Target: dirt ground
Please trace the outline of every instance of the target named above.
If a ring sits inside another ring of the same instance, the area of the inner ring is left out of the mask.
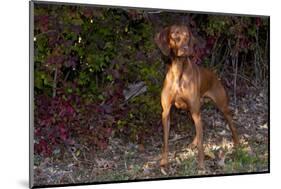
[[[81,146],[80,149],[73,149],[72,152],[65,156],[63,161],[59,161],[51,158],[40,159],[38,166],[34,166],[35,180],[35,185],[65,184],[95,182],[161,178],[168,177],[194,176],[252,172],[263,172],[268,171],[268,133],[269,129],[268,116],[268,97],[266,91],[253,88],[249,88],[243,97],[237,98],[236,109],[234,104],[233,95],[230,95],[230,107],[234,114],[233,118],[238,131],[241,145],[238,149],[234,149],[231,137],[231,133],[226,124],[221,113],[208,100],[203,104],[201,113],[204,125],[204,135],[205,161],[206,169],[202,171],[197,170],[197,150],[188,148],[188,147],[196,133],[192,122],[187,117],[186,112],[174,109],[172,112],[169,145],[170,150],[169,157],[169,165],[163,169],[159,167],[162,143],[162,132],[156,133],[149,139],[144,141],[141,145],[128,142],[128,140],[121,138],[111,137],[108,148],[102,152],[92,152],[85,146]]]

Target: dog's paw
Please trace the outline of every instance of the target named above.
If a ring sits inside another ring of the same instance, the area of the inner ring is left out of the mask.
[[[160,166],[162,167],[167,166],[168,162],[169,161],[165,158],[162,158],[160,162]]]
[[[204,162],[198,162],[198,174],[201,173],[199,174],[204,174],[206,172],[206,168]]]
[[[192,150],[196,148],[197,146],[197,144],[196,143],[192,143],[188,145],[188,148],[192,149]]]
[[[206,169],[205,168],[203,169],[198,169],[197,173],[199,174],[197,175],[204,175],[208,173]]]

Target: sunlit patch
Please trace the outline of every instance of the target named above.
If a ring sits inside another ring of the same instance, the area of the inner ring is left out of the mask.
[[[268,124],[266,123],[264,124],[259,126],[260,129],[268,129]]]
[[[233,147],[233,142],[228,140],[225,138],[223,138],[221,146],[222,146],[222,148],[229,150],[231,150]]]

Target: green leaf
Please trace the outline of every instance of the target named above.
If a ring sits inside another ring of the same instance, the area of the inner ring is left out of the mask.
[[[108,79],[110,82],[113,81],[113,76],[111,75],[107,75],[106,79],[107,77],[107,81]]]
[[[72,22],[74,25],[82,25],[84,23],[82,19],[80,18],[75,18],[77,19],[73,19]]]

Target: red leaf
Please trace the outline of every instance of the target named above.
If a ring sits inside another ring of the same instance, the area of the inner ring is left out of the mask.
[[[64,141],[67,139],[68,135],[68,133],[66,129],[64,124],[63,123],[59,125],[60,138]]]

